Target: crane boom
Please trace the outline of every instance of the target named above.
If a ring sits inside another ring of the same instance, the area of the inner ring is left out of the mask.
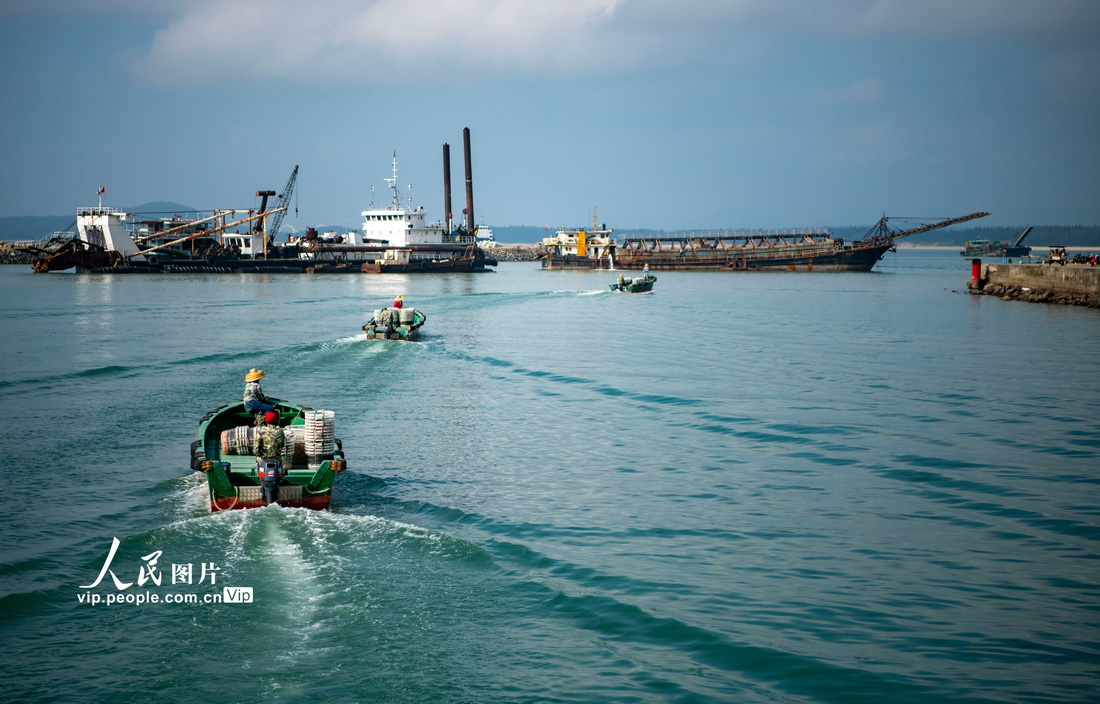
[[[278,205],[283,207],[278,208],[268,227],[265,227],[265,232],[269,246],[274,241],[274,237],[277,235],[289,206],[291,196],[295,187],[299,166],[296,164],[286,185],[280,195]]]
[[[197,224],[222,217],[225,213],[230,211],[217,211],[214,215],[204,218],[196,220],[188,221],[176,227],[152,234],[134,238],[135,244],[139,244],[150,239],[164,238],[171,235],[185,230]]]
[[[876,240],[887,241],[940,228],[990,215],[990,213],[981,211],[953,218],[951,218],[906,230],[891,230],[888,224],[889,218],[883,217],[868,231],[860,241]]]

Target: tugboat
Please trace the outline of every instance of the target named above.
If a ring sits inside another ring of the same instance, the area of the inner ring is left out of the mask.
[[[243,402],[230,403],[207,413],[200,422],[195,441],[191,444],[191,468],[206,474],[211,512],[258,507],[272,504],[321,510],[329,508],[335,474],[347,468],[340,440],[334,436],[334,414],[330,411],[318,411],[281,400],[271,399],[277,419],[271,424],[284,435],[284,454],[275,460],[260,460],[253,454],[257,432],[254,413],[245,411]]]
[[[366,333],[368,339],[382,339],[412,341],[419,338],[420,329],[426,320],[426,316],[415,308],[384,308],[375,310],[373,316],[362,328]]]
[[[656,277],[648,274],[641,277],[628,278],[620,274],[618,281],[610,285],[611,290],[616,291],[632,293],[648,292],[652,290]]]
[[[591,228],[559,228],[553,237],[544,238],[541,242],[541,246],[545,253],[542,257],[542,269],[615,269],[615,258],[616,244],[613,238],[614,231],[605,225],[598,225],[595,207],[593,209],[593,219]]]

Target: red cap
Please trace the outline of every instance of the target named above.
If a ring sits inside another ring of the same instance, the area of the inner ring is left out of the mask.
[[[265,414],[264,418],[265,422],[269,423],[269,424],[274,422],[278,419],[278,415],[274,411],[270,411]]]

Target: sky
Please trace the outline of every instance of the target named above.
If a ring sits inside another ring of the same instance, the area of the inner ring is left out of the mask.
[[[988,210],[973,226],[1100,225],[1100,1],[1091,0],[7,0],[0,5],[0,128],[0,216],[65,215],[95,202],[101,185],[108,205],[124,207],[165,200],[203,209],[257,207],[256,190],[282,190],[296,164],[300,167],[293,209],[284,222],[294,228],[359,225],[362,209],[389,201],[386,181],[396,152],[400,190],[433,219],[443,218],[443,143],[450,143],[453,211],[465,207],[462,130],[470,128],[475,220],[491,226],[582,226],[596,219],[617,231],[872,225],[879,217],[937,219]]]

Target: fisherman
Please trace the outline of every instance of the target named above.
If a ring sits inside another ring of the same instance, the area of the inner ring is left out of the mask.
[[[395,299],[393,303],[392,308],[397,309],[401,309],[403,306],[403,296],[398,295]]]
[[[255,456],[259,459],[267,459],[280,458],[285,448],[285,440],[283,431],[277,424],[279,416],[275,411],[269,411],[262,415],[257,415],[256,428],[254,439]]]
[[[643,266],[642,275],[643,273],[643,278],[648,278],[649,274],[649,270],[648,263],[647,263]]]
[[[245,411],[252,413],[265,413],[275,410],[269,398],[265,396],[259,382],[266,374],[261,370],[253,368],[245,375],[245,388],[243,398]]]
[[[384,339],[389,339],[390,335],[393,331],[394,327],[393,322],[393,314],[391,310],[387,308],[383,308],[379,313],[379,320],[375,322],[382,327],[384,334]]]
[[[625,285],[626,281],[625,280],[625,276],[622,272],[618,275],[618,279],[617,282],[619,286],[621,286]]]
[[[283,430],[277,425],[279,417],[275,411],[269,411],[262,415],[257,415],[254,439],[254,449],[257,466],[257,474],[261,481],[261,490],[263,502],[268,505],[277,503],[279,498],[279,486],[284,475],[281,457],[285,446]]]

